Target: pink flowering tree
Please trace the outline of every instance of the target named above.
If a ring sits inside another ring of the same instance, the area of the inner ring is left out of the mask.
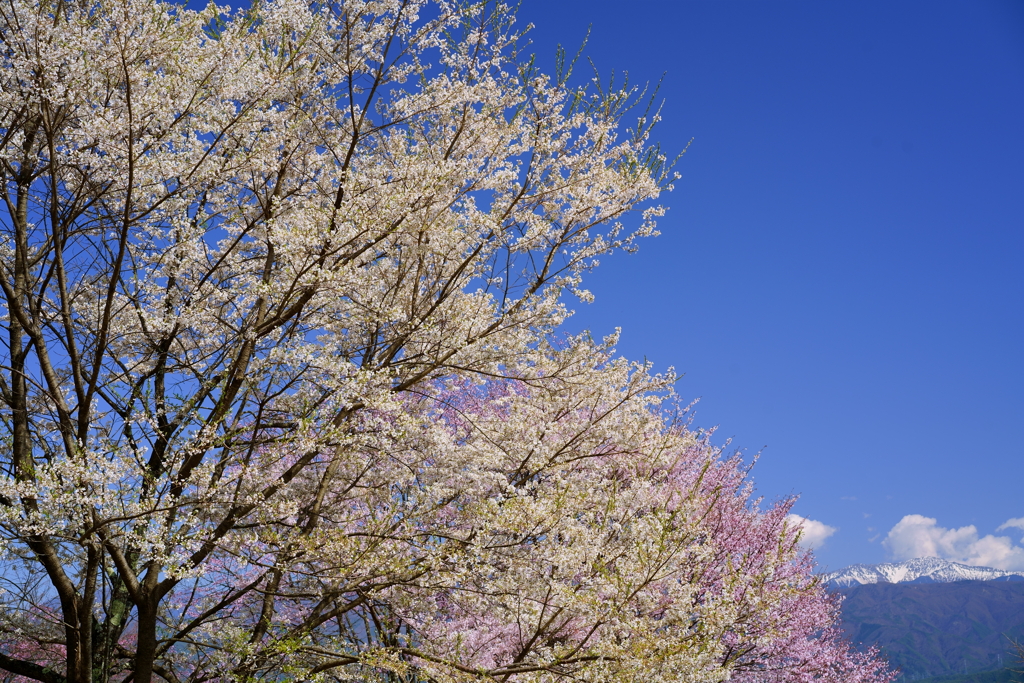
[[[892,678],[874,656],[854,653],[836,632],[836,607],[815,582],[785,518],[789,503],[759,508],[741,462],[722,455],[672,410],[671,378],[614,356],[613,340],[557,339],[568,294],[589,300],[581,278],[598,258],[652,234],[672,172],[648,136],[656,115],[623,125],[637,92],[571,86],[569,62],[547,77],[521,56],[512,15],[504,5],[394,0],[327,2],[267,0],[239,12],[211,5],[200,11],[144,0],[9,0],[0,7],[0,303],[0,439],[0,668],[7,678],[48,683],[256,681],[612,681],[888,681]]]

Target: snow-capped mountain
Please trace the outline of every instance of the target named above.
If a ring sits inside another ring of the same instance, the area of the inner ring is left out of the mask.
[[[860,584],[889,583],[943,583],[973,580],[1024,580],[1024,572],[1005,571],[991,568],[970,566],[936,558],[918,558],[899,563],[886,563],[875,565],[856,564],[836,572],[823,574],[822,579],[832,587],[844,588]]]

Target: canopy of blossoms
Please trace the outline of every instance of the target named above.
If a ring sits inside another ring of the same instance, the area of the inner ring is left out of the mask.
[[[613,337],[601,341],[562,334],[568,296],[589,300],[582,278],[600,257],[652,234],[673,173],[649,134],[657,114],[637,108],[640,93],[593,81],[580,87],[562,53],[551,77],[536,69],[505,5],[417,0],[263,1],[241,10],[210,5],[201,11],[147,0],[5,0],[0,7],[0,326],[0,571],[0,666],[8,678],[49,683],[257,681],[711,681],[889,683],[893,677],[874,654],[853,651],[837,628],[838,606],[819,585],[786,517],[791,500],[765,506],[753,499],[745,465],[719,451],[673,407],[672,378],[615,356]]]

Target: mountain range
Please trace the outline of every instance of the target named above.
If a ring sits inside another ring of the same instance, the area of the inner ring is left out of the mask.
[[[918,681],[960,683],[1001,683],[1020,679],[1010,671],[1024,668],[1012,643],[1024,641],[1024,574],[971,566],[929,558],[879,565],[857,565],[822,576],[829,587],[843,597],[842,607],[843,629],[858,647],[876,646],[901,673],[900,682]]]
[[[899,563],[888,563],[873,565],[856,564],[835,572],[822,574],[821,578],[832,588],[845,588],[859,585],[885,583],[895,584],[908,583],[947,583],[963,581],[1024,581],[1024,572],[1000,570],[986,567],[971,566],[936,558],[918,558]]]

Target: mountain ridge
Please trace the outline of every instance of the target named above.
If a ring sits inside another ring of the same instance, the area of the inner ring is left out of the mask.
[[[885,563],[874,565],[856,564],[837,571],[821,574],[821,579],[829,586],[835,588],[847,588],[852,586],[883,583],[895,584],[906,583],[950,583],[962,581],[1024,581],[1024,572],[1001,570],[992,568],[967,565],[937,558],[918,558],[898,563]]]

